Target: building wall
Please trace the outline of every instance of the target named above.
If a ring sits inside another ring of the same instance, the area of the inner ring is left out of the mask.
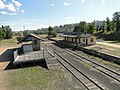
[[[41,48],[40,44],[40,40],[39,40],[35,38],[33,38],[33,44],[34,42],[33,46],[33,50],[40,50],[40,46]]]
[[[41,48],[41,40],[38,39],[33,37],[29,37],[25,40],[28,41],[32,40],[33,44],[33,50],[40,50]]]
[[[88,45],[91,45],[96,44],[96,37],[94,36],[92,36],[88,38]],[[93,40],[92,41],[92,39],[93,39]]]
[[[83,44],[86,45],[86,41],[87,41],[87,45],[97,44],[96,43],[96,37],[94,36],[93,36],[86,38],[81,38],[83,37],[76,38],[76,41],[74,37],[73,39],[73,43],[75,43],[75,42],[79,44]],[[67,37],[67,41],[70,42],[72,42],[72,37]],[[65,36],[64,39],[65,41]],[[94,40],[91,40],[92,39]]]

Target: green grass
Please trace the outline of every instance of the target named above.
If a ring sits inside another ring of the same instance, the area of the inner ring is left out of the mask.
[[[18,45],[17,42],[18,42],[15,36],[13,38],[9,39],[5,39],[0,42],[0,47],[13,47]]]
[[[105,61],[97,57],[92,56],[87,54],[80,51],[77,51],[80,56],[82,56],[91,58],[91,60],[95,60],[98,61],[98,62],[103,64],[106,65],[111,68],[115,68],[120,69],[120,66],[112,62]]]
[[[104,41],[104,42],[117,45],[120,45],[120,41]]]
[[[64,77],[63,72],[59,70],[47,70],[37,66],[38,67],[33,67],[20,69],[15,71],[10,72],[8,75],[8,82],[9,82],[8,84],[9,90],[20,90],[18,89],[23,90],[57,90],[55,89],[56,87],[53,82],[57,81],[57,79]]]
[[[91,46],[86,47],[86,48],[94,50],[100,52],[114,56],[118,56],[119,58],[120,54],[120,48],[110,46],[106,45],[97,44],[91,47]]]

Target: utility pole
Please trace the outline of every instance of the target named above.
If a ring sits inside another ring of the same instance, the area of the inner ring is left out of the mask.
[[[25,26],[23,26],[23,30],[25,31]]]

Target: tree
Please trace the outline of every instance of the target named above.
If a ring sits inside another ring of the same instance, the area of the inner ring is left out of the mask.
[[[11,29],[10,26],[6,26],[4,27],[6,36],[5,39],[9,39],[12,38],[13,34]]]
[[[76,32],[83,32],[84,33],[86,29],[86,22],[85,21],[81,21],[78,25],[76,25],[73,31]]]
[[[49,26],[48,31],[48,35],[52,35],[53,29],[51,26]]]
[[[79,32],[79,26],[77,24],[74,28],[73,32]]]
[[[1,32],[0,33],[1,33],[0,36],[2,39],[8,39],[12,38],[13,34],[11,29],[10,26],[3,26],[2,24],[2,27],[0,29]]]
[[[107,32],[111,31],[110,30],[110,26],[111,28],[110,24],[110,20],[107,16],[106,20],[107,26]]]
[[[30,31],[29,30],[25,30],[24,32],[23,30],[23,35],[25,36],[30,34]]]
[[[2,33],[2,29],[0,27],[0,42],[1,44],[1,40],[3,39]]]
[[[80,32],[83,32],[84,33],[86,29],[86,22],[85,21],[81,21],[79,24]]]
[[[88,23],[86,31],[86,33],[94,34],[95,31],[95,27],[94,23]]]
[[[115,12],[113,15],[113,20],[115,24],[116,31],[120,31],[120,12]]]
[[[111,30],[114,31],[115,31],[115,25],[114,21],[109,22],[111,23]]]

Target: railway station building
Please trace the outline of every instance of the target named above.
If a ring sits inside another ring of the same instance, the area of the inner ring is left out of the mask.
[[[96,36],[95,36],[91,34],[85,34],[81,32],[67,32],[68,33],[64,33],[62,36],[64,39],[64,41],[70,42],[74,43],[78,45],[92,45],[96,44]]]
[[[43,41],[41,38],[33,34],[30,34],[25,36],[18,42],[19,43],[17,44],[22,43],[21,50],[22,48],[23,53],[28,53],[29,52],[41,50],[41,41]]]

